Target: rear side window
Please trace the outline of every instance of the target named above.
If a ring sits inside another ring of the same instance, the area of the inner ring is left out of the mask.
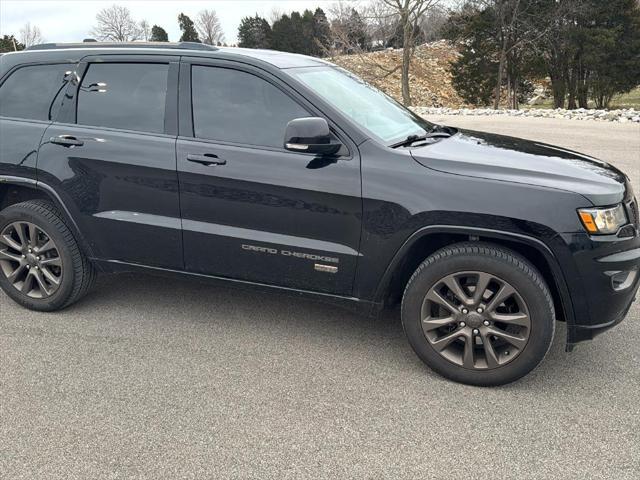
[[[192,66],[192,96],[194,131],[195,137],[233,143],[282,148],[287,123],[292,119],[310,116],[308,112],[278,88],[261,78],[245,72],[218,67]]]
[[[54,103],[57,96],[63,89],[65,82],[65,72],[74,69],[71,64],[53,64],[51,65],[37,65],[21,67],[12,73],[0,87],[0,116],[36,120],[51,120],[55,115]]]
[[[78,95],[77,124],[159,133],[164,132],[165,106],[167,91],[168,64],[102,63],[90,65],[82,81]]]

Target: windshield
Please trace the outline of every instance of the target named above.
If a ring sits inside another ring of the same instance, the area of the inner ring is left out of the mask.
[[[341,112],[382,142],[389,145],[405,139],[411,135],[421,135],[432,129],[433,125],[407,109],[388,96],[342,68],[336,67],[312,67],[287,70],[290,74],[299,80]]]

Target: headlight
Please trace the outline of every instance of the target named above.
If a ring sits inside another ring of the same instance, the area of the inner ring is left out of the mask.
[[[629,222],[624,208],[621,204],[614,207],[606,208],[595,208],[579,209],[578,213],[585,228],[590,234],[615,234],[623,226]]]

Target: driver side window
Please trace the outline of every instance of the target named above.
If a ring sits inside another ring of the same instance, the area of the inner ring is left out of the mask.
[[[275,86],[261,78],[249,73],[222,67],[192,66],[192,97],[194,132],[196,138],[215,140],[222,142],[278,148],[282,148],[286,124],[296,118],[312,116],[306,110]]]

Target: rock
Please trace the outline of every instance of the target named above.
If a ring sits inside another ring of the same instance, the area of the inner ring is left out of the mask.
[[[546,95],[541,94],[543,95],[534,95],[527,103],[528,105],[532,105],[533,106],[543,104],[547,97],[546,96]]]
[[[537,109],[533,108],[529,109],[513,110],[496,110],[488,108],[462,108],[458,109],[446,108],[422,107],[416,107],[412,110],[421,115],[461,115],[472,116],[503,115],[517,117],[527,117],[550,118],[567,119],[585,121],[610,121],[622,123],[640,123],[640,116],[637,111],[631,109],[606,111],[608,110],[597,110],[579,109],[575,110],[557,109]]]

